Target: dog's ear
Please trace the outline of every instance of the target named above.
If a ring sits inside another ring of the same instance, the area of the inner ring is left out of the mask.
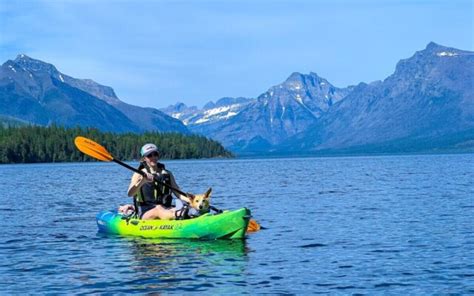
[[[210,197],[212,190],[211,186],[205,193],[204,196],[204,198],[206,198]]]

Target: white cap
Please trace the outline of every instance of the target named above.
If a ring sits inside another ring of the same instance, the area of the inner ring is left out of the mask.
[[[156,145],[149,143],[144,145],[143,145],[140,151],[141,156],[143,157],[147,156],[153,152],[155,152],[159,153],[159,151]]]

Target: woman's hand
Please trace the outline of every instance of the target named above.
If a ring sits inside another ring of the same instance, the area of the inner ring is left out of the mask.
[[[131,214],[135,209],[133,205],[127,204],[128,205],[123,205],[119,207],[118,212],[124,214]]]
[[[147,182],[153,182],[154,180],[154,175],[150,173],[146,172],[146,178]]]
[[[141,178],[140,182],[142,184],[146,182],[153,182],[154,180],[154,175],[150,173],[146,172],[144,172],[145,176],[142,176],[142,180]]]
[[[194,199],[194,194],[190,193],[186,193],[186,195],[179,195],[179,198],[183,201],[189,204],[191,203],[192,199]]]

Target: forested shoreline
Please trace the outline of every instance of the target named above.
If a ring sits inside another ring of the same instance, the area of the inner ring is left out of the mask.
[[[49,127],[33,126],[9,127],[0,127],[0,164],[13,163],[67,162],[93,161],[93,159],[77,150],[74,144],[74,140],[77,135],[89,138],[101,144],[117,158],[124,160],[135,160],[139,158],[139,148],[146,143],[155,143],[159,148],[163,159],[181,159],[204,158],[230,157],[234,156],[218,142],[199,135],[185,135],[177,133],[166,133],[150,132],[141,134],[127,133],[122,134],[107,132],[102,132],[93,128],[67,128],[53,125]]]

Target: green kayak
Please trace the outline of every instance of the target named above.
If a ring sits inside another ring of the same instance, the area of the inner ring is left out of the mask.
[[[144,220],[133,218],[127,218],[116,212],[108,211],[103,211],[97,215],[97,224],[100,232],[128,236],[138,236],[150,238],[169,238],[212,239],[243,239],[245,236],[250,217],[250,211],[246,208],[242,208],[234,211],[223,211],[222,213],[214,214],[208,213],[195,218],[183,220]]]

